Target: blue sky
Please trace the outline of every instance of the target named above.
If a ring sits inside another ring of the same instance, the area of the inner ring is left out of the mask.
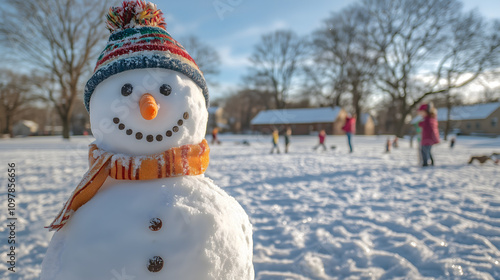
[[[199,0],[197,1],[156,1],[157,6],[164,12],[168,30],[174,38],[181,38],[188,35],[195,35],[218,50],[222,60],[221,73],[216,79],[220,87],[211,89],[212,98],[221,96],[231,88],[240,84],[240,76],[245,73],[248,62],[248,57],[254,46],[259,40],[261,35],[282,28],[290,28],[302,36],[321,26],[321,21],[327,17],[333,11],[338,10],[354,1],[317,0],[306,3],[302,0],[270,0],[266,1],[258,0]]]
[[[223,96],[230,88],[241,84],[240,76],[245,73],[248,65],[248,57],[251,53],[253,47],[259,40],[262,34],[283,28],[289,28],[301,35],[306,35],[321,26],[322,20],[329,16],[331,12],[337,11],[357,0],[314,0],[310,1],[298,0],[205,0],[177,1],[153,0],[165,14],[167,29],[174,38],[182,38],[183,36],[194,35],[217,49],[222,59],[221,74],[214,80],[219,83],[220,87],[211,89],[212,98]],[[500,5],[499,0],[463,0],[464,6],[467,10],[477,8],[481,13],[490,18],[500,18]]]

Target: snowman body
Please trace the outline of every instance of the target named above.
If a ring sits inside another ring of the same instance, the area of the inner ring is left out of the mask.
[[[181,279],[187,280],[214,279],[253,279],[251,226],[244,211],[236,201],[202,175],[196,176],[151,180],[140,182],[125,182],[109,178],[96,196],[74,214],[70,223],[54,235],[43,263],[44,279],[62,280],[113,279]],[[148,269],[149,261],[159,256],[164,264],[153,273]]]
[[[252,257],[252,230],[248,217],[240,205],[204,175],[197,175],[136,181],[118,180],[108,177],[96,195],[76,211],[66,225],[54,234],[42,265],[42,280],[67,280],[154,279],[191,280],[217,279],[254,280]],[[102,82],[96,89],[90,101],[90,118],[96,146],[109,152],[133,156],[145,156],[180,146],[200,143],[205,135],[208,115],[201,89],[183,74],[166,69],[139,69],[119,73]],[[145,119],[138,102],[146,94],[151,95],[157,105],[157,116],[153,119]]]

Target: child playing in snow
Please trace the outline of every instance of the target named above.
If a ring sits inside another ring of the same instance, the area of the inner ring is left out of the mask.
[[[422,128],[421,151],[422,155],[423,167],[428,166],[428,160],[430,159],[432,165],[434,165],[434,161],[431,153],[431,149],[433,145],[439,143],[440,141],[438,129],[437,112],[433,105],[431,103],[421,105],[417,113],[422,116],[423,120],[418,124]]]
[[[355,133],[356,117],[354,116],[351,117],[350,115],[346,117],[345,123],[342,129],[346,133],[349,147],[351,153],[353,152],[352,141],[352,135]]]
[[[280,153],[279,146],[278,147],[279,137],[279,133],[277,129],[274,129],[272,135],[272,140],[273,146],[270,153],[273,154],[274,150],[276,149],[278,154]]]
[[[216,143],[218,144],[222,143],[218,140],[218,127],[215,127],[212,131],[212,142],[211,142],[212,144]]]
[[[288,153],[289,143],[290,145],[290,140],[292,132],[291,128],[289,127],[287,127],[285,135],[285,153]]]
[[[321,130],[318,135],[319,139],[319,144],[313,148],[315,149],[313,150],[318,150],[316,149],[320,147],[318,146],[322,146],[324,151],[328,150],[327,149],[324,143],[326,138],[326,134],[325,130]]]
[[[396,135],[392,143],[392,146],[395,148],[399,148],[398,139],[398,138]]]

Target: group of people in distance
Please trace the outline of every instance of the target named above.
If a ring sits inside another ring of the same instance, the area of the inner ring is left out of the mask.
[[[431,152],[432,146],[440,142],[437,117],[437,111],[431,102],[420,106],[417,112],[421,118],[419,122],[414,124],[419,146],[419,161],[421,166],[426,167],[430,165],[434,167],[434,159]],[[391,147],[398,148],[398,139],[396,136],[392,142],[390,138],[387,139],[386,152],[390,152]],[[454,137],[451,142],[450,147],[453,148],[455,141]],[[410,147],[412,147],[413,139],[413,134],[410,143]]]
[[[344,125],[342,129],[346,134],[350,153],[353,153],[352,136],[355,132],[356,128],[356,116],[347,115]],[[272,133],[272,142],[273,146],[270,152],[272,155],[276,149],[278,155],[280,152],[278,143],[279,141],[279,131],[275,128]],[[312,149],[317,150],[321,146],[325,152],[327,148],[325,144],[326,136],[326,131],[323,129],[321,129],[318,134],[319,144]],[[291,128],[287,127],[285,134],[285,153],[288,153],[288,149],[290,144],[290,139],[292,132]]]
[[[273,145],[270,153],[272,154],[276,150],[278,154],[280,153],[279,144],[278,146],[279,140],[279,132],[276,128],[273,130],[272,137],[272,143]],[[284,138],[285,136],[285,153],[288,153],[292,132],[291,128],[289,127],[287,127],[285,133]]]
[[[424,167],[430,166],[434,166],[435,162],[432,153],[432,146],[441,142],[438,127],[437,114],[437,110],[432,103],[421,104],[418,110],[418,114],[421,118],[421,122],[415,123],[416,131],[418,136],[420,165]],[[352,138],[356,131],[356,116],[349,115],[345,117],[345,122],[342,128],[347,137],[347,141],[350,153],[353,153],[353,147]],[[493,153],[491,156],[475,156],[471,158],[470,163],[477,160],[483,163],[489,159],[493,160],[496,164],[500,164],[500,154]],[[275,151],[280,154],[279,143],[279,133],[278,129],[274,128],[272,134],[272,147],[270,152],[272,155]],[[312,149],[316,150],[321,146],[325,152],[327,148],[325,143],[327,132],[322,128],[318,134],[319,143]],[[285,145],[285,153],[288,153],[291,141],[292,129],[288,126],[285,131],[284,135]],[[389,152],[391,147],[398,148],[398,138],[396,137],[392,142],[390,138],[387,139],[386,152]],[[218,137],[218,129],[216,126],[212,131],[212,144],[220,144]],[[454,147],[456,139],[452,138],[450,142],[450,148]]]
[[[418,129],[421,134],[419,146],[419,152],[421,156],[421,165],[424,167],[431,165],[432,167],[434,164],[434,159],[432,155],[432,146],[440,142],[437,117],[437,111],[431,102],[426,104],[423,104],[419,107],[418,112],[422,119],[418,124]],[[344,125],[342,128],[346,135],[350,153],[353,153],[353,147],[352,138],[356,130],[356,116],[347,115]],[[275,128],[272,134],[272,148],[270,152],[271,154],[275,152],[280,153],[278,142],[279,142],[279,131]],[[318,132],[318,137],[319,143],[312,149],[316,150],[321,146],[325,152],[327,150],[327,146],[325,145],[326,135],[326,131],[323,129]],[[290,139],[292,132],[290,127],[287,127],[285,134],[285,153],[288,153],[290,143]],[[394,144],[397,145],[397,139]]]
[[[437,117],[437,111],[431,102],[427,104],[423,104],[418,108],[418,114],[423,118],[418,124],[417,134],[421,133],[420,146],[421,163],[423,167],[429,166],[429,161],[431,166],[434,166],[435,162],[431,152],[432,146],[440,142]],[[496,164],[500,164],[500,153],[494,153],[487,155],[472,155],[468,163],[471,164],[477,160],[481,164],[491,160]],[[450,141],[450,146],[451,150],[455,145],[456,139],[454,136]]]

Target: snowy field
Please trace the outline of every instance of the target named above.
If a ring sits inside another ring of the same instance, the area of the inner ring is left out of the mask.
[[[467,165],[470,154],[489,154],[494,151],[500,151],[500,139],[460,137],[453,151],[443,144],[433,148],[437,166],[425,169],[417,166],[417,150],[409,148],[408,141],[400,141],[400,148],[388,154],[384,153],[386,138],[356,136],[355,141],[355,153],[348,154],[344,137],[329,137],[326,144],[338,146],[336,150],[312,152],[312,148],[316,143],[316,137],[293,137],[290,154],[270,155],[271,137],[222,136],[223,144],[219,146],[212,145],[211,160],[207,175],[243,205],[254,226],[254,261],[257,279],[500,279],[500,167],[492,163]],[[93,139],[85,137],[74,137],[70,142],[51,137],[0,140],[0,194],[2,202],[0,212],[0,246],[1,250],[0,279],[38,279],[42,260],[52,234],[45,229],[87,169],[87,146]],[[16,274],[7,270],[7,162],[15,162],[17,180],[17,225]],[[239,144],[248,139],[250,146]]]

